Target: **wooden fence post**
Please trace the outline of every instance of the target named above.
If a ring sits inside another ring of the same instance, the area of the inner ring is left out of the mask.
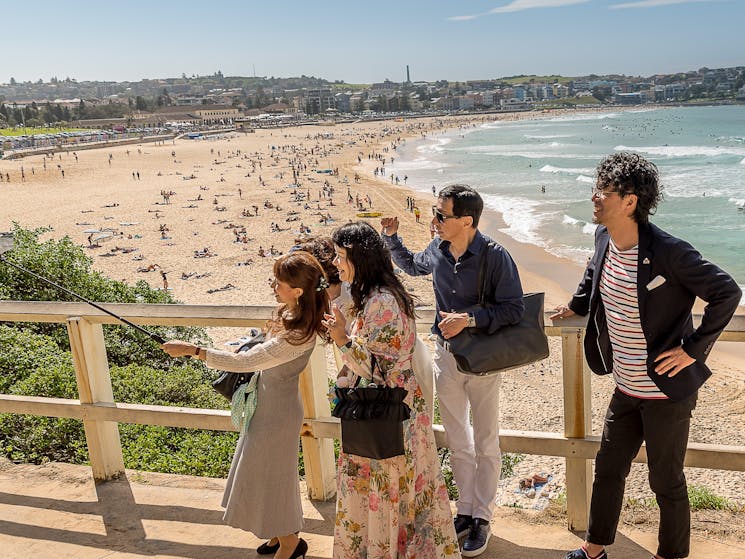
[[[301,440],[304,460],[305,476],[309,497],[316,500],[327,500],[334,496],[336,491],[335,474],[336,476],[333,439],[302,435]],[[322,343],[317,342],[309,363],[300,376],[300,387],[302,398],[305,418],[310,422],[314,419],[330,417],[330,407],[328,399],[328,380],[326,360],[326,348]]]
[[[564,435],[568,438],[585,438],[591,431],[591,398],[590,377],[584,368],[583,329],[579,328],[571,329],[562,329],[562,353],[564,404]],[[587,459],[566,457],[566,491],[568,528],[573,531],[585,531],[587,526],[592,485],[592,461]]]
[[[102,325],[92,323],[80,317],[71,317],[66,321],[77,381],[80,404],[103,403],[114,403]],[[100,481],[117,477],[125,471],[117,422],[90,420],[83,420],[91,465],[94,479]]]

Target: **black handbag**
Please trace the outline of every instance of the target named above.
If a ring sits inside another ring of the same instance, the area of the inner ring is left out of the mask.
[[[219,376],[212,383],[212,387],[219,393],[227,399],[232,402],[233,395],[238,388],[243,384],[250,382],[254,372],[246,373],[234,373],[221,370]],[[266,337],[264,333],[259,331],[255,334],[247,341],[240,346],[237,351],[238,353],[247,351],[253,347],[265,341]]]
[[[378,385],[371,383],[364,387],[335,388],[338,401],[332,413],[334,417],[341,418],[341,440],[342,448],[345,453],[379,460],[404,455],[403,421],[410,419],[410,408],[404,401],[408,391],[400,387],[391,387],[385,384]],[[373,354],[372,359],[374,372],[376,361]],[[385,382],[385,376],[382,369],[378,368]]]
[[[452,353],[460,372],[477,375],[487,375],[516,368],[547,358],[549,354],[548,340],[544,328],[544,293],[528,293],[523,296],[524,315],[518,324],[503,326],[491,335],[476,328],[467,328],[454,337],[444,342],[444,347]],[[479,304],[486,307],[486,262],[488,248],[483,251],[479,275]]]

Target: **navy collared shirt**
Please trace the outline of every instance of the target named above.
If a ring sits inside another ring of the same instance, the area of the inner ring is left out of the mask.
[[[442,335],[438,327],[439,311],[454,312],[467,312],[473,314],[477,328],[493,333],[503,326],[519,322],[524,312],[522,297],[523,293],[517,267],[506,249],[496,243],[489,247],[492,240],[477,230],[475,237],[461,257],[456,261],[450,251],[450,242],[436,238],[421,252],[415,254],[406,248],[398,235],[382,236],[391,253],[395,264],[409,275],[415,276],[432,274],[436,302],[437,318],[432,328],[433,334]],[[487,306],[479,306],[479,270],[482,250],[488,250],[486,264]]]

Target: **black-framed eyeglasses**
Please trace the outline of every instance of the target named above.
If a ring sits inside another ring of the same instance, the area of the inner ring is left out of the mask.
[[[443,223],[449,219],[455,219],[463,216],[449,215],[445,215],[434,206],[432,208],[434,217],[436,218],[439,223]]]

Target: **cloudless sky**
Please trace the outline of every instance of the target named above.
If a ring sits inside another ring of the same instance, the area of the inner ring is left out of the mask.
[[[227,75],[291,77],[303,74],[351,83],[368,83],[385,80],[404,81],[406,64],[410,65],[412,81],[488,79],[518,74],[560,74],[566,76],[615,73],[644,76],[698,69],[745,65],[745,0],[367,0],[289,0],[129,1],[37,0],[24,9],[3,9],[1,35],[0,82],[61,78],[121,81],[211,74],[218,70]]]

